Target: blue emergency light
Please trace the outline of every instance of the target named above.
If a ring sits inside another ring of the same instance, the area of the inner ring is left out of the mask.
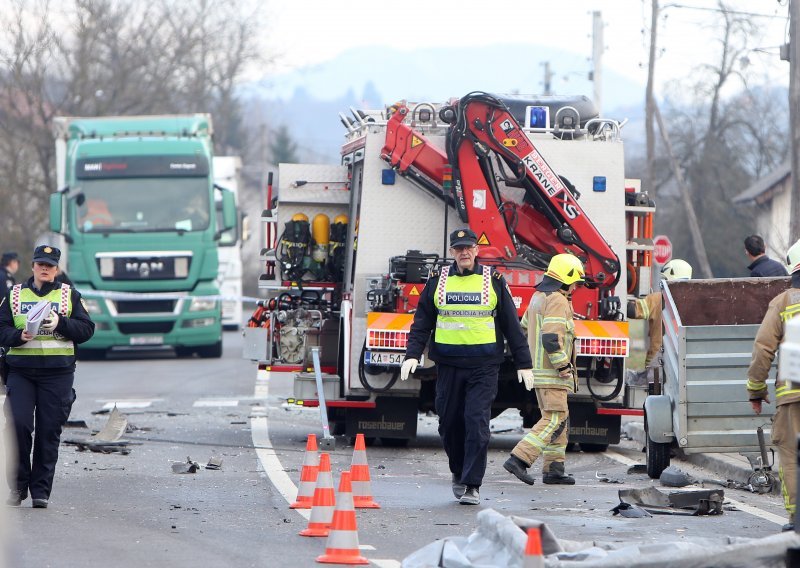
[[[382,185],[394,185],[396,180],[396,174],[395,170],[391,169],[383,169],[381,173],[382,173]]]
[[[606,192],[606,176],[593,176],[593,192]]]
[[[531,129],[549,129],[549,108],[545,106],[527,106],[526,108],[525,127]]]

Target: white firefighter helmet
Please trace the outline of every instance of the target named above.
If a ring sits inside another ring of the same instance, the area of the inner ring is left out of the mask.
[[[692,268],[689,263],[681,259],[672,259],[662,267],[661,272],[665,280],[669,281],[680,280],[687,280],[692,278]],[[798,253],[800,256],[800,248],[798,248]]]
[[[786,262],[789,268],[790,275],[795,272],[800,271],[800,239],[789,248],[787,253]]]

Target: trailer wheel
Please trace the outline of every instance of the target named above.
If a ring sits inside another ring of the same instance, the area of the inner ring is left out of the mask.
[[[670,443],[663,443],[653,442],[646,433],[646,444],[645,448],[646,456],[646,466],[648,476],[653,479],[658,479],[663,471],[670,465]]]

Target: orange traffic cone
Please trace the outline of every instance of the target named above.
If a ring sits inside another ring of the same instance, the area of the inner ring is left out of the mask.
[[[330,466],[330,458],[328,453],[320,453],[319,468],[316,485],[313,497],[313,502],[308,527],[299,533],[301,536],[317,537],[328,536],[331,523],[333,516],[335,504],[335,496],[331,471]]]
[[[381,508],[373,499],[371,489],[370,474],[366,454],[365,439],[363,433],[357,434],[350,470],[352,478],[353,498],[355,507],[360,508]]]
[[[528,535],[523,562],[523,568],[544,568],[545,564],[543,555],[542,554],[542,549],[540,528],[536,527],[529,527],[527,533]]]
[[[369,564],[368,560],[360,555],[356,517],[351,486],[351,472],[344,471],[341,475],[337,503],[334,513],[330,533],[327,540],[325,553],[315,559],[320,563],[345,564]]]
[[[308,436],[303,465],[301,471],[300,483],[298,489],[298,493],[295,502],[290,505],[290,509],[311,509],[318,473],[319,462],[317,442],[315,434],[309,434]]]

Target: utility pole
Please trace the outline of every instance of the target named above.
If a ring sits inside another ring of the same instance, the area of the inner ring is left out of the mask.
[[[550,69],[550,62],[543,62],[542,64],[544,68],[544,95],[552,95],[551,83],[552,81],[553,73]]]
[[[790,82],[789,91],[789,100],[791,143],[790,223],[788,243],[792,243],[800,237],[800,177],[800,40],[798,36],[798,27],[800,23],[800,0],[790,0],[789,5],[790,20],[789,39]]]
[[[646,89],[646,168],[644,184],[644,190],[649,193],[654,200],[656,196],[654,165],[655,161],[655,143],[654,120],[655,109],[653,89],[654,91],[654,80],[656,53],[657,26],[659,11],[658,0],[651,0],[652,7],[650,33],[650,43],[648,67],[648,77]]]
[[[599,114],[602,116],[602,57],[604,49],[603,32],[603,23],[601,11],[593,11],[593,49],[592,53],[593,65],[592,79],[593,83],[594,98],[594,102]]]

